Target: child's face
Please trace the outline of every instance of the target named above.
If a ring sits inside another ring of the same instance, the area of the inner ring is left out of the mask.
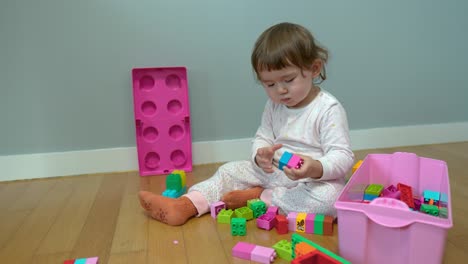
[[[261,81],[264,88],[269,97],[273,102],[285,105],[289,108],[300,108],[305,106],[313,100],[316,94],[313,84],[313,78],[317,76],[313,70],[314,66],[309,69],[301,69],[296,66],[289,66],[279,70],[275,70],[269,71],[265,70],[259,72],[260,81]]]

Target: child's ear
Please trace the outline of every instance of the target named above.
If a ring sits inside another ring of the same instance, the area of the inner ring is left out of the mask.
[[[317,78],[320,74],[322,70],[323,66],[323,61],[320,59],[316,59],[312,64],[311,68],[312,76],[313,78]]]

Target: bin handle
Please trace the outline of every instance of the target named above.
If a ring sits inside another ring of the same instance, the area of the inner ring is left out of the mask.
[[[371,220],[383,226],[393,228],[397,228],[409,225],[414,221],[400,217],[397,211],[394,211],[394,214],[390,215],[383,211],[391,208],[392,209],[396,209],[405,213],[409,212],[410,210],[407,204],[397,199],[381,197],[382,198],[377,198],[371,201],[369,205],[369,209],[373,208],[366,213]]]

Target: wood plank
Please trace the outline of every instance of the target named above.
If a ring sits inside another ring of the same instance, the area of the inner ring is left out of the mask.
[[[187,239],[184,235],[183,231],[183,227],[176,227],[167,225],[151,219],[148,220],[147,252],[147,263],[188,263],[189,260],[186,253],[186,245]],[[187,240],[194,240],[193,235]],[[191,259],[194,256],[190,256]]]
[[[4,247],[5,245],[12,237],[18,230],[19,228],[31,213],[33,211],[31,210],[23,210],[21,211],[16,211],[10,212],[3,214],[2,215],[0,223],[0,249]]]
[[[92,207],[89,212],[86,222],[74,247],[69,258],[81,258],[94,256],[98,256],[101,263],[107,263],[118,216],[124,188],[127,181],[128,173],[113,173],[105,176],[99,189]]]
[[[67,252],[71,252],[75,244],[86,221],[89,212],[95,200],[96,195],[103,178],[102,176],[82,176],[84,177],[79,177],[74,180],[72,194],[68,202],[58,216],[55,222],[45,238],[42,242],[40,247],[36,252],[36,258],[40,255],[44,255],[54,253]]]
[[[27,218],[18,230],[0,252],[0,259],[6,263],[15,263],[19,264],[24,263],[30,263],[35,251],[36,250],[54,222],[56,217],[68,200],[71,194],[73,180],[58,180],[54,182],[53,187],[43,199],[42,199],[34,210]],[[33,191],[30,193],[37,193]]]
[[[149,218],[142,214],[142,210],[137,196],[139,189],[139,176],[133,174],[128,176],[126,186],[119,213],[115,232],[112,243],[111,250],[111,260],[113,255],[122,255],[122,253],[138,253],[139,258],[142,258],[138,252],[147,251],[148,223]]]

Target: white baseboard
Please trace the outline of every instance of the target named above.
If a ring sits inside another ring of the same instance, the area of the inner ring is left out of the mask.
[[[74,175],[96,173],[138,170],[137,154],[136,147],[104,149],[50,153],[0,156],[0,181],[4,181]],[[356,130],[352,130],[350,134],[354,150],[430,144],[464,141],[468,141],[468,122],[455,123],[379,128]],[[192,153],[194,165],[250,158],[251,138],[230,140],[198,142],[193,142]]]

